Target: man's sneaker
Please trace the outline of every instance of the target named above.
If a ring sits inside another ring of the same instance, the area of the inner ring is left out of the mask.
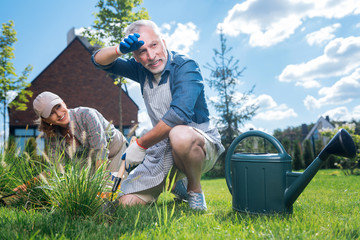
[[[187,185],[188,183],[187,178],[184,178],[177,181],[175,187],[171,192],[174,194],[176,199],[187,202],[188,200]]]
[[[207,209],[204,193],[203,192],[199,193],[194,192],[190,191],[189,193],[188,191],[188,200],[190,208],[194,210],[206,211]]]

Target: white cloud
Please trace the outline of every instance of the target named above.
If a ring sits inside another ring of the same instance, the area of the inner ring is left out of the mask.
[[[219,102],[220,100],[219,96],[211,96],[210,98],[209,96],[209,101],[212,102]]]
[[[15,91],[11,90],[7,92],[7,97],[6,97],[9,103],[11,102],[17,97],[18,93]]]
[[[318,31],[316,31],[306,35],[306,37],[305,37],[307,41],[310,46],[317,45],[321,45],[326,42],[334,38],[336,36],[333,34],[340,26],[341,28],[341,24],[337,23],[338,24],[333,24],[333,25],[322,28]]]
[[[165,31],[170,31],[171,29],[171,25],[176,23],[173,22],[172,24],[168,23],[164,23],[161,27],[162,30]]]
[[[161,26],[161,32],[169,50],[178,51],[182,53],[183,54],[189,54],[191,47],[199,38],[199,31],[196,26],[196,25],[191,22],[189,22],[185,24],[179,23],[175,23],[165,24]],[[172,29],[175,24],[176,26],[173,32],[171,32]]]
[[[245,102],[247,103],[237,110],[240,112],[243,111],[246,107],[254,104],[259,107],[256,114],[253,118],[255,120],[260,120],[269,121],[280,120],[295,117],[297,117],[297,113],[291,108],[290,108],[285,104],[277,104],[273,98],[269,95],[263,94],[258,96],[253,95],[247,96],[250,98]],[[216,102],[220,101],[218,96],[210,96],[210,101]],[[238,93],[234,101],[238,101],[236,99],[241,99],[242,95],[241,93]],[[244,125],[242,130],[252,128],[257,129],[248,125]]]
[[[80,36],[87,30],[88,30],[92,33],[95,33],[96,31],[90,27],[86,28],[82,27],[81,28],[75,29],[74,30],[75,35],[79,35]]]
[[[278,105],[271,96],[264,94],[250,100],[248,104],[256,103],[259,108],[256,115],[254,116],[254,120],[260,120],[269,121],[280,120],[293,117],[297,117],[297,113],[293,109],[288,107],[286,104],[282,104]]]
[[[271,134],[267,129],[259,127],[257,127],[253,124],[251,123],[247,123],[245,124],[239,129],[242,133],[251,130],[249,129],[253,130],[257,130],[268,133],[269,134]]]
[[[358,120],[360,119],[360,105],[357,106],[353,109],[352,116],[353,119]]]
[[[255,100],[258,106],[263,109],[271,109],[277,107],[277,103],[274,101],[272,97],[268,95],[263,94],[259,96],[255,99]]]
[[[317,109],[327,105],[336,105],[348,103],[355,99],[360,99],[360,68],[358,68],[350,75],[342,78],[330,87],[325,87],[321,88],[318,92],[321,98],[317,99],[314,97],[309,95],[305,98],[304,103],[305,107],[310,110],[313,109]]]
[[[335,108],[325,112],[325,113],[321,115],[325,116],[329,116],[330,118],[331,119],[337,121],[345,121],[360,120],[360,105],[354,107],[352,111],[349,111],[347,107],[343,106]]]
[[[302,86],[306,88],[321,87],[319,80],[325,78],[337,77],[346,75],[350,73],[360,66],[360,37],[354,37],[352,36],[347,38],[336,38],[328,43],[324,50],[324,54],[316,58],[304,63],[288,65],[285,68],[279,76],[279,81],[284,82],[295,82],[297,86]]]
[[[141,136],[145,133],[151,129],[152,129],[153,126],[152,126],[150,118],[146,110],[140,110],[138,114],[138,119],[139,125],[137,129],[136,130],[136,134],[137,136]]]
[[[128,91],[134,93],[132,94],[137,94],[137,92],[139,93],[141,92],[140,85],[140,84],[130,79],[126,78],[127,83],[126,83]]]
[[[272,109],[261,111],[254,117],[254,119],[259,120],[272,121],[277,120],[281,120],[293,117],[297,117],[298,116],[294,109],[290,108],[285,104],[282,104]]]
[[[341,107],[335,108],[324,113],[323,116],[329,116],[330,118],[331,119],[337,121],[345,121],[350,120],[351,116],[350,118],[351,115],[347,108],[347,107],[342,106],[344,107]]]
[[[268,47],[283,41],[293,34],[297,28],[301,26],[304,20],[317,17],[332,18],[340,18],[352,14],[360,14],[360,5],[358,0],[344,0],[340,1],[326,0],[319,1],[307,0],[295,0],[291,1],[285,0],[275,0],[271,1],[265,0],[247,0],[243,2],[236,4],[228,13],[223,22],[218,24],[218,28],[222,28],[224,33],[234,37],[240,34],[245,34],[249,35],[249,45],[256,46]]]

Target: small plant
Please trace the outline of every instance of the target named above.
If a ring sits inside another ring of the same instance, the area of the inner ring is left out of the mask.
[[[176,177],[176,173],[175,173],[170,182],[170,178],[171,170],[170,170],[166,178],[165,182],[165,186],[163,191],[161,195],[161,207],[158,206],[158,204],[155,204],[156,211],[158,219],[158,223],[157,227],[161,230],[163,228],[167,228],[171,225],[173,224],[175,208],[175,201],[173,201],[173,196],[171,192],[171,190],[174,186]],[[168,209],[167,203],[170,199],[173,203],[173,205],[171,208],[170,213]]]

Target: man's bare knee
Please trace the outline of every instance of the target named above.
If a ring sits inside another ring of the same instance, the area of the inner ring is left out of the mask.
[[[185,126],[175,126],[174,129],[173,127],[169,133],[169,137],[171,144],[177,146],[185,144],[187,142],[188,142],[187,138],[189,137],[187,133],[187,131],[189,127]]]
[[[141,199],[137,196],[133,194],[128,194],[121,196],[119,199],[119,204],[125,206],[143,205],[146,205],[146,203],[145,201]]]
[[[191,127],[187,126],[176,126],[170,131],[169,136],[172,147],[174,151],[178,151],[184,153],[184,152],[188,152],[195,146],[201,146],[201,148],[204,144],[204,141],[202,136]]]

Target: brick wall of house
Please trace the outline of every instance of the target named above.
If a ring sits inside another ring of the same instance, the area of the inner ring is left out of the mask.
[[[115,86],[110,76],[105,72],[95,68],[91,61],[91,53],[77,36],[53,61],[33,80],[29,88],[33,93],[33,97],[29,100],[27,111],[16,111],[13,109],[9,109],[10,127],[33,126],[33,122],[36,118],[32,105],[34,98],[40,93],[44,91],[50,91],[56,93],[62,98],[69,108],[81,106],[91,107],[97,109],[108,121],[112,120],[115,126],[119,126],[119,106],[118,102],[119,96],[119,87]],[[122,110],[123,126],[130,126],[137,122],[138,107],[126,93],[122,90]],[[42,57],[40,52],[37,57]]]

